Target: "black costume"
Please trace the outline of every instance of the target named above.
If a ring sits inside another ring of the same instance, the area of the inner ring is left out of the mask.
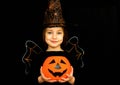
[[[79,70],[80,71],[84,64],[83,65],[82,57],[84,53],[84,51],[80,48],[79,47],[75,41],[78,41],[77,38],[78,37],[75,37],[71,38],[68,42],[67,47],[66,45],[66,50],[62,51],[49,51],[47,52],[42,50],[37,44],[32,41],[29,41],[29,39],[26,43],[26,52],[23,57],[22,60],[25,65],[26,65],[25,72],[26,75],[24,76],[26,76],[24,84],[31,85],[52,85],[50,84],[55,85],[71,85],[67,82],[65,83],[49,83],[45,82],[41,84],[38,83],[38,76],[40,76],[40,68],[47,57],[52,56],[65,56],[70,62],[73,67],[74,70],[73,75],[75,78],[75,85],[79,85],[79,80],[80,74]]]

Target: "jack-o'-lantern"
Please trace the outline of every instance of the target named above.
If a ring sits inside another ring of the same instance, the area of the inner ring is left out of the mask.
[[[45,60],[43,64],[42,71],[45,77],[50,78],[53,80],[58,80],[62,78],[67,78],[67,75],[65,74],[70,74],[72,70],[71,65],[67,58],[63,56],[51,56],[46,59]]]

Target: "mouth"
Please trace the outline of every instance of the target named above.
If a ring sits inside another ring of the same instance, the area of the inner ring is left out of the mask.
[[[61,77],[67,70],[66,68],[63,72],[53,72],[52,70],[48,69],[48,70],[52,75],[56,77],[57,76]]]
[[[53,43],[57,43],[59,41],[50,41]]]

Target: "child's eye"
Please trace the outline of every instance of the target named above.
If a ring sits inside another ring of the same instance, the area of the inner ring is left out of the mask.
[[[52,34],[52,32],[47,32],[48,34]]]
[[[57,34],[62,34],[62,32],[58,32]]]

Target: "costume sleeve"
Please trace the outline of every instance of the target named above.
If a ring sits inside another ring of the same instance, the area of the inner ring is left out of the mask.
[[[66,46],[65,49],[70,55],[73,55],[71,56],[75,59],[75,63],[77,63],[77,66],[79,62],[79,65],[81,68],[84,67],[83,57],[84,53],[84,51],[79,45],[79,40],[77,36],[72,36],[74,37],[71,37],[68,41]]]
[[[29,73],[31,66],[31,62],[33,61],[33,57],[32,54],[40,54],[42,51],[42,49],[34,42],[30,40],[28,40],[25,42],[26,52],[24,54],[23,58],[22,56],[22,61],[25,65],[25,74],[29,74]]]
[[[75,77],[75,85],[78,85],[80,83],[81,79],[82,75],[81,77],[82,73],[81,75],[82,71],[83,67],[84,67],[84,63],[83,59],[85,51],[84,53],[84,51],[79,45],[79,41],[77,36],[74,36],[70,38],[67,43],[66,48],[66,50],[69,54],[71,58],[72,56],[71,60],[73,60],[71,62],[74,69],[74,73],[73,74]]]

